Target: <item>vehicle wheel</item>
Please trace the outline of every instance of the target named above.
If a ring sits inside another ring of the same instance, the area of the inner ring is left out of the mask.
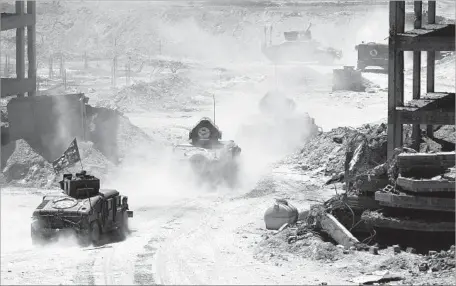
[[[120,227],[118,229],[117,233],[119,237],[120,240],[124,240],[129,233],[129,226],[128,222],[129,222],[128,214],[126,212],[122,214],[122,223]]]
[[[41,235],[34,230],[32,228],[31,232],[31,236],[32,244],[35,245],[39,245],[43,244],[43,239]]]
[[[88,235],[89,241],[95,245],[96,245],[100,242],[100,238],[101,234],[99,223],[97,221],[93,221],[90,226]]]

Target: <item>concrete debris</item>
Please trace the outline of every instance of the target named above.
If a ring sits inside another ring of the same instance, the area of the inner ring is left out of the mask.
[[[346,248],[349,248],[359,242],[335,217],[327,213],[323,213],[318,219],[318,224],[321,226],[322,230],[329,234],[335,241],[342,245]]]
[[[406,250],[407,253],[410,253],[415,254],[416,253],[416,249],[412,247],[407,247]]]
[[[372,247],[369,247],[369,253],[373,254],[374,255],[378,255],[378,247],[374,246],[370,246]]]
[[[401,249],[399,245],[393,245],[393,250],[395,254],[396,252],[396,254],[401,252]]]
[[[399,281],[403,279],[402,277],[398,275],[392,274],[388,271],[386,270],[384,271],[375,271],[368,275],[365,275],[357,277],[351,280],[351,282],[356,283],[360,285],[363,285],[377,283],[384,283],[394,281]]]

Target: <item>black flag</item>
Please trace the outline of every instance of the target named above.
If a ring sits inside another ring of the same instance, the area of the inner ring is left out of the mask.
[[[55,160],[52,164],[55,172],[59,172],[64,169],[75,164],[76,163],[81,160],[78,147],[76,137],[62,156]]]

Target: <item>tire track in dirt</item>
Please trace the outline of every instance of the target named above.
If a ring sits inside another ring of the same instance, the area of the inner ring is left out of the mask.
[[[95,254],[97,253],[91,253],[89,256],[89,261],[84,262],[79,264],[76,266],[77,272],[73,279],[75,282],[75,284],[84,285],[95,285],[95,278],[92,271],[95,263]],[[92,251],[88,249],[87,251]]]

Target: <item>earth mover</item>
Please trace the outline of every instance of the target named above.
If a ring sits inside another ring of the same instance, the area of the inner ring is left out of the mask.
[[[204,117],[189,131],[189,142],[185,144],[179,144],[174,147],[174,153],[178,155],[180,159],[189,162],[193,173],[196,176],[199,183],[208,183],[214,187],[224,183],[230,187],[235,187],[238,181],[239,164],[238,160],[242,149],[232,140],[226,141],[221,141],[222,133],[212,120],[208,117]]]
[[[270,44],[268,45],[266,40],[262,46],[262,51],[265,56],[274,63],[299,62],[306,62],[310,63],[315,62],[319,64],[332,64],[337,60],[342,59],[342,51],[329,47],[324,46],[320,43],[312,38],[310,30],[311,24],[306,30],[287,31],[283,33],[285,41],[277,45],[272,45],[270,40]],[[267,33],[265,29],[265,39]]]
[[[128,219],[133,216],[133,212],[129,210],[128,201],[128,196],[121,196],[117,190],[109,189],[100,189],[100,180],[94,176],[88,175],[84,170],[80,173],[63,175],[63,180],[59,182],[63,192],[44,196],[42,201],[38,206],[33,213],[31,227],[31,236],[33,244],[46,242],[56,238],[61,234],[70,233],[76,236],[81,244],[86,245],[99,243],[102,234],[118,234],[120,239],[124,239],[129,232],[128,223]]]

